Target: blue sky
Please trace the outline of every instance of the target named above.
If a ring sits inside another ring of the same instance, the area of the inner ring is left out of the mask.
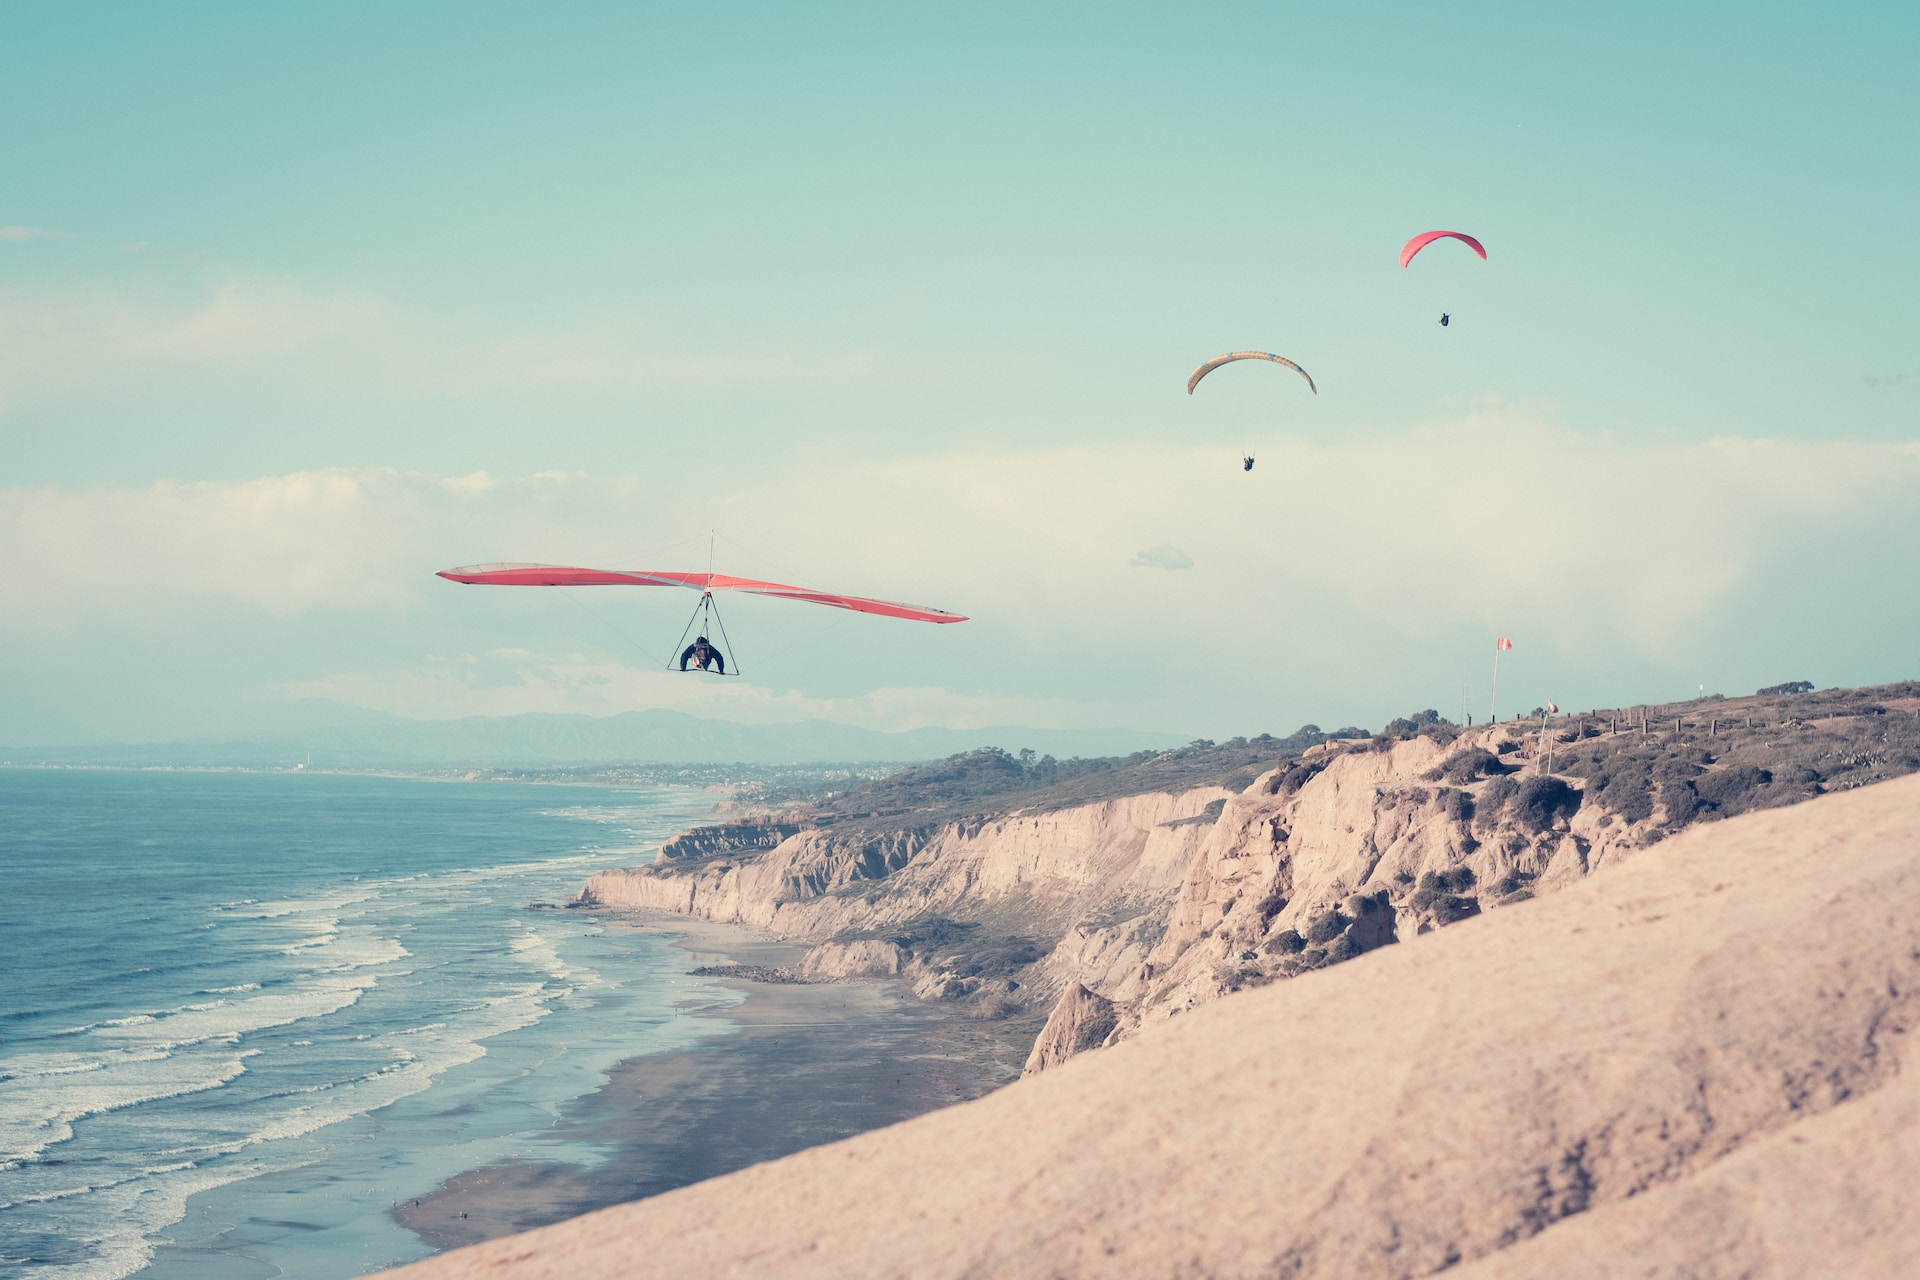
[[[1805,678],[1847,683],[1913,676],[1920,271],[1907,247],[1920,197],[1920,21],[1911,9],[1619,8],[1555,15],[1534,6],[1243,8],[787,6],[335,6],[305,11],[239,6],[11,8],[0,82],[0,549],[16,598],[1,620],[0,741],[28,743],[222,732],[271,719],[288,698],[318,696],[415,715],[661,705],[742,719],[820,715],[889,728],[921,723],[1124,724],[1220,737],[1483,702],[1493,634],[1512,633],[1511,697],[1577,706]],[[430,570],[485,559],[616,560],[699,537],[709,527],[733,538],[731,567],[960,609],[976,621],[940,630],[743,603],[744,644],[781,660],[739,686],[667,679],[646,669],[679,627],[679,601],[455,590]],[[1229,368],[1188,399],[1186,372],[1220,349],[1282,350],[1314,372],[1318,398],[1276,368]],[[1435,225],[1479,234],[1490,261],[1443,243],[1400,272],[1398,244]]]

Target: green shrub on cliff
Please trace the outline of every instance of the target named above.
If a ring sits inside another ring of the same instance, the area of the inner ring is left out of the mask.
[[[1267,941],[1264,948],[1269,954],[1296,955],[1305,948],[1306,942],[1300,933],[1292,929],[1280,931]]]
[[[1426,780],[1463,786],[1476,781],[1482,777],[1507,773],[1509,769],[1495,754],[1482,748],[1474,747],[1453,755],[1425,775]]]
[[[1317,945],[1324,944],[1339,936],[1352,922],[1351,918],[1337,911],[1327,911],[1318,914],[1308,921],[1303,935],[1307,943]]]
[[[1540,834],[1552,829],[1559,819],[1571,817],[1581,806],[1581,793],[1559,778],[1551,776],[1532,776],[1521,782],[1508,806],[1514,822],[1529,834]]]

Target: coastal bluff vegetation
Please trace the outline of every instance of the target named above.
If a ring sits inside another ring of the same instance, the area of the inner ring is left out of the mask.
[[[1920,771],[1920,683],[1821,692],[1797,681],[1751,695],[1462,727],[1426,710],[1377,731],[1317,729],[1112,759],[1059,761],[986,749],[858,784],[809,802],[690,831],[665,844],[653,864],[594,875],[578,905],[669,912],[742,925],[810,948],[794,972],[743,976],[809,981],[890,979],[984,1019],[1044,1018],[1026,1067],[1032,1075],[1236,992],[1284,981],[1566,887],[1694,826]]]
[[[1023,806],[1011,790],[971,819],[808,821],[769,846],[694,853],[595,881],[593,890],[812,937],[815,972],[899,972],[933,1000],[1044,1002],[1056,1012],[1036,1048],[1042,1070],[985,1097],[651,1198],[438,1256],[404,1270],[409,1278],[783,1275],[1403,1277],[1907,1275],[1920,1244],[1910,1191],[1920,1177],[1920,1086],[1911,1033],[1920,1010],[1920,776],[1920,685],[1717,701],[1465,731],[1417,716],[1369,738],[1330,738],[1273,761],[1250,781]]]

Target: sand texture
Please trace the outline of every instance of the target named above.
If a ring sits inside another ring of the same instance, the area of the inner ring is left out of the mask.
[[[1462,1265],[1493,1275],[1908,1275],[1920,1234],[1901,1219],[1920,1166],[1909,1036],[1920,986],[1920,777],[1696,828],[1574,886],[1286,982],[1223,999],[977,1101],[657,1197],[415,1264],[412,1277],[782,1276],[1416,1276]]]

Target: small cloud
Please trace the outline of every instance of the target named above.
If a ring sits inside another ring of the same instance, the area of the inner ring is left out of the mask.
[[[50,229],[22,225],[0,225],[0,242],[19,243],[52,235]]]
[[[450,492],[465,497],[481,497],[491,493],[498,485],[498,481],[487,472],[482,470],[460,477],[447,477],[440,480],[441,486]]]
[[[1194,562],[1184,551],[1176,547],[1164,544],[1137,553],[1130,562],[1133,566],[1169,570],[1185,570],[1193,567]]]
[[[142,240],[142,241],[122,243],[116,246],[117,250],[124,253],[133,253],[144,252],[152,246],[150,241]]]

